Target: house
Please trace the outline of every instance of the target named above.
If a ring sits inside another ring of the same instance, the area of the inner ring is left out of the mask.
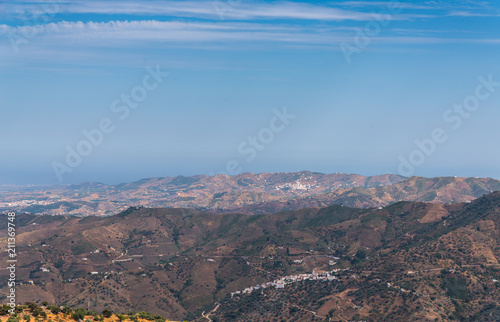
[[[283,283],[285,282],[279,281],[275,283],[275,288],[278,289],[283,289],[285,284]]]

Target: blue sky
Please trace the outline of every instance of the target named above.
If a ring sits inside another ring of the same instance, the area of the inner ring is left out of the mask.
[[[500,132],[497,124],[500,117],[500,87],[492,84],[500,80],[500,6],[494,1],[418,1],[411,2],[357,1],[260,2],[241,0],[195,1],[40,1],[1,1],[0,30],[0,184],[47,184],[92,181],[119,183],[147,177],[220,173],[295,171],[345,172],[372,175],[390,172],[406,175],[500,177]],[[133,93],[146,95],[126,116],[112,108],[113,102]],[[83,131],[93,132],[103,120],[109,120],[114,130],[97,137],[98,144],[89,143]],[[143,90],[146,75],[152,83],[151,69],[164,75],[152,90]],[[76,162],[68,163],[68,151],[88,147],[92,148]],[[269,124],[284,110],[293,117],[273,130]],[[473,111],[446,113],[462,102],[475,103]],[[441,129],[446,140],[433,140],[433,131]],[[480,79],[490,81],[490,92]],[[253,146],[250,137],[257,138],[258,144]]]

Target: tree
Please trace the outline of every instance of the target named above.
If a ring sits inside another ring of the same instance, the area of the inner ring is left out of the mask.
[[[71,314],[73,310],[68,306],[64,306],[62,310],[63,313],[66,314]]]
[[[33,312],[39,307],[35,304],[37,303],[32,302],[28,302],[30,303],[27,303],[27,305],[31,312]]]
[[[85,309],[81,308],[77,308],[73,314],[72,313],[72,318],[77,321],[82,320],[83,320],[86,314],[87,313]]]
[[[5,315],[9,314],[10,306],[6,305],[4,305],[0,307],[0,315]]]
[[[60,311],[61,313],[61,311],[60,307],[53,305],[55,306],[50,306],[49,308],[51,312],[51,313],[57,315]]]
[[[105,318],[109,318],[111,317],[113,313],[110,309],[106,308],[102,313],[102,314]]]
[[[362,249],[359,249],[356,253],[355,257],[361,260],[364,260],[366,257],[366,251]]]

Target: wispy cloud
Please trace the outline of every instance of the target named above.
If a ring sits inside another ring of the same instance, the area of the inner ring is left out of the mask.
[[[360,8],[381,8],[386,7],[392,4],[397,3],[400,8],[411,10],[467,10],[486,9],[490,8],[489,3],[484,1],[471,1],[467,0],[451,1],[424,1],[416,3],[415,2],[393,1],[345,1],[338,4],[345,7]]]
[[[453,11],[448,14],[449,16],[464,17],[499,17],[500,15],[500,13],[483,13],[464,11]]]
[[[278,2],[274,3],[254,2],[243,2],[237,5],[232,6],[225,4],[224,13],[224,19],[235,20],[294,19],[307,20],[336,21],[369,21],[378,18],[378,13],[363,11],[347,10],[340,7],[312,4],[301,2]],[[59,12],[67,14],[86,14],[127,15],[191,17],[206,19],[218,19],[219,15],[214,1],[126,1],[122,2],[108,1],[101,2],[91,1],[75,1],[75,2],[59,4]],[[40,4],[27,3],[25,4],[15,3],[3,8],[9,13],[21,16],[28,16],[34,11],[40,10]],[[419,15],[410,17],[404,15],[408,18],[418,17]]]
[[[11,27],[7,25],[0,25],[0,33],[5,35],[17,33],[39,34],[48,42],[55,40],[62,41],[66,44],[77,43],[87,40],[97,45],[108,45],[113,46],[122,41],[134,42],[149,41],[163,42],[170,41],[187,43],[194,42],[240,41],[244,42],[259,41],[282,42],[315,43],[326,43],[338,37],[331,29],[326,32],[291,26],[279,26],[264,24],[218,23],[161,21],[153,20],[135,21],[85,22],[67,22],[51,23],[43,25]]]
[[[225,21],[220,21],[212,1],[147,1],[141,2],[78,1],[69,3],[59,3],[52,23],[14,23],[10,20],[0,26],[0,56],[5,57],[4,62],[13,63],[13,51],[9,42],[9,35],[37,35],[26,39],[29,45],[21,45],[32,49],[22,55],[37,60],[41,53],[46,53],[45,60],[69,56],[68,51],[91,53],[97,57],[107,55],[106,51],[123,48],[154,54],[154,49],[176,48],[231,49],[240,47],[244,44],[253,48],[320,48],[330,50],[341,43],[350,42],[370,23],[363,22],[379,19],[378,13],[390,3],[386,1],[348,1],[325,5],[317,5],[305,3],[281,2],[266,3],[244,2],[225,12]],[[474,6],[479,8],[481,4],[470,2],[459,2],[461,7],[450,12],[451,4],[445,1],[428,1],[417,5],[401,3],[409,9],[389,18],[399,23],[385,27],[380,34],[372,38],[374,47],[388,45],[438,45],[442,43],[453,43],[498,44],[496,31],[492,29],[482,30],[478,35],[466,28],[460,30],[461,24],[454,24],[454,30],[443,28],[439,22],[435,24],[414,20],[418,18],[436,18],[448,16],[466,17],[487,15],[484,11],[467,8]],[[24,17],[29,15],[46,3],[34,0],[23,3],[19,1],[11,3],[8,12]],[[426,6],[443,9],[439,14],[433,11],[417,11]],[[470,39],[477,35],[480,39]]]
[[[135,47],[140,44],[162,47],[166,45],[182,44],[186,45],[203,44],[212,45],[221,44],[261,42],[278,44],[282,43],[295,44],[333,46],[341,42],[352,40],[354,29],[344,27],[330,28],[307,26],[228,22],[190,22],[143,20],[133,21],[85,22],[61,22],[42,25],[12,27],[4,24],[0,26],[0,35],[19,34],[23,33],[40,35],[41,40],[39,43],[46,47],[57,46],[65,47],[70,46],[78,47],[89,46],[109,47],[122,46]],[[457,32],[453,36],[442,34],[438,36],[430,30],[395,29],[389,30],[385,36],[375,37],[379,43],[408,44],[436,44],[443,41],[448,42],[474,42],[478,40],[459,37]]]
[[[441,7],[442,5],[435,1],[429,2],[423,2],[420,4],[396,1],[346,1],[338,4],[345,7],[368,8],[386,8],[390,5],[397,3],[400,8],[409,9],[436,9]]]

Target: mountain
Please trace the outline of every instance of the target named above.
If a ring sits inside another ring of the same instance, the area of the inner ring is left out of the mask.
[[[117,312],[132,310],[153,312],[173,319],[206,320],[207,313],[212,321],[324,321],[366,320],[371,321],[496,321],[500,319],[500,264],[500,192],[495,192],[469,202],[448,204],[401,201],[385,207],[361,209],[338,205],[319,208],[307,208],[263,215],[231,214],[213,214],[194,209],[185,209],[132,207],[115,216],[103,217],[40,216],[29,214],[18,214],[16,246],[18,254],[17,287],[18,301],[45,301],[100,311],[107,307]],[[465,184],[474,188],[474,181],[452,179],[432,181],[429,189],[429,181],[412,178],[405,186],[408,191],[425,198],[424,189],[447,191],[450,199],[455,188]],[[0,226],[0,245],[6,245],[7,220],[3,219]],[[8,270],[0,272],[0,286],[5,292]],[[261,286],[279,280],[289,283],[282,288]],[[478,193],[485,188],[479,185],[469,193]],[[5,262],[7,253],[2,251],[0,259]]]
[[[298,209],[306,207],[322,207],[335,204],[340,204],[351,207],[364,208],[386,206],[401,201],[413,201],[428,202],[444,204],[448,203],[467,202],[489,193],[500,190],[500,181],[489,178],[438,177],[434,178],[412,177],[396,183],[369,188],[358,187],[352,188],[343,188],[327,193],[309,197],[297,198],[284,202],[273,201],[249,205],[232,211],[254,214],[272,213],[278,211]]]
[[[489,178],[468,178],[446,177],[429,178],[417,177],[406,178],[395,175],[385,175],[368,177],[352,174],[325,174],[306,171],[291,173],[266,173],[258,174],[246,173],[234,176],[227,175],[159,178],[144,179],[136,182],[109,186],[101,183],[85,183],[77,185],[46,187],[37,187],[25,190],[5,190],[0,197],[0,209],[11,209],[38,214],[67,214],[81,216],[96,215],[100,216],[117,214],[131,206],[191,208],[213,213],[271,214],[280,211],[301,209],[305,207],[323,207],[336,204],[359,208],[365,208],[385,206],[401,201],[421,201],[445,204],[470,201],[489,193],[500,190],[500,181]]]

